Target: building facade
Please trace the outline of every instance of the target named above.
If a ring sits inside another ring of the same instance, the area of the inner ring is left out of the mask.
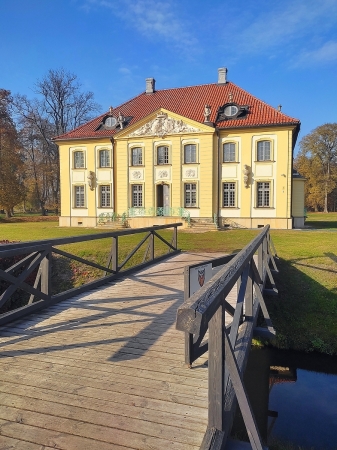
[[[294,148],[300,126],[299,121],[266,104],[227,80],[227,69],[219,69],[217,83],[156,91],[154,79],[147,79],[145,92],[70,132],[54,139],[59,146],[61,178],[61,210],[60,225],[93,227],[107,219],[114,220],[118,218],[132,227],[138,227],[184,220],[186,227],[191,222],[215,222],[221,227],[228,226],[253,228],[269,224],[274,228],[288,229],[304,224],[304,200],[301,214],[301,184],[297,177],[294,183],[292,165]],[[294,220],[293,201],[296,197],[296,220]]]

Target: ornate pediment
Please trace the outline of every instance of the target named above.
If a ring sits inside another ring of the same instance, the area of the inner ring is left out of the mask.
[[[187,124],[181,120],[177,120],[168,116],[166,113],[159,113],[155,119],[145,124],[141,127],[129,134],[129,137],[146,136],[157,136],[161,138],[165,136],[170,134],[185,133],[190,133],[199,132],[200,130]]]

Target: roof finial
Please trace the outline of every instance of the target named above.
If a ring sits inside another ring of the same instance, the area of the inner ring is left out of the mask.
[[[112,106],[110,106],[109,111],[109,112],[112,116],[113,113],[113,109]]]
[[[278,106],[278,111],[281,112],[282,106],[280,103]]]
[[[233,94],[231,93],[229,93],[229,102],[232,102],[233,100]]]

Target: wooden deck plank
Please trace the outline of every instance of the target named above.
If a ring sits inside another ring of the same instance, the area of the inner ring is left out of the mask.
[[[152,449],[194,450],[199,448],[207,425],[207,407],[208,403],[206,355],[198,360],[193,369],[187,369],[184,363],[184,335],[175,329],[176,312],[183,300],[183,269],[186,264],[194,264],[216,256],[195,253],[179,255],[137,274],[67,300],[40,312],[3,327],[0,333],[0,429],[3,437],[17,449],[33,450],[42,446],[67,450]]]

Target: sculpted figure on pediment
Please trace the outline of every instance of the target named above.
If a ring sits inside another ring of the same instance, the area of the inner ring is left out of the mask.
[[[159,113],[156,118],[133,132],[129,134],[129,137],[138,136],[157,136],[163,138],[165,135],[186,132],[196,132],[200,131],[199,129],[188,125],[181,120],[176,120],[173,118],[169,117],[164,113]]]

